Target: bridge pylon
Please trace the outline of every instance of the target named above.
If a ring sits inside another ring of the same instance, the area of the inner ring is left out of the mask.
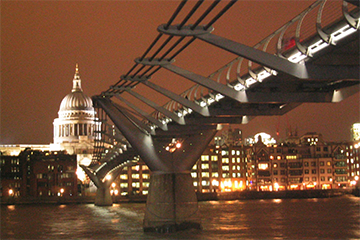
[[[216,125],[186,125],[168,124],[168,131],[157,129],[156,133],[151,134],[140,127],[127,111],[107,98],[96,97],[92,100],[101,107],[111,119],[114,124],[122,133],[152,172],[147,200],[143,227],[144,231],[170,232],[192,228],[201,229],[201,219],[199,213],[197,199],[190,171],[218,130]]]

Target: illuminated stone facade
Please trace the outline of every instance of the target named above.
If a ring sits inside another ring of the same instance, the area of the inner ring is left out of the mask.
[[[96,121],[95,113],[92,100],[91,98],[84,94],[81,85],[81,81],[78,66],[77,64],[73,81],[73,87],[71,92],[65,96],[61,102],[58,114],[58,118],[55,119],[53,123],[54,129],[54,143],[49,146],[52,151],[64,150],[70,154],[76,154],[78,164],[89,165],[92,157],[93,145],[94,140],[97,136],[96,131],[99,129],[100,123]],[[78,166],[78,178],[83,181],[86,179],[85,173]]]

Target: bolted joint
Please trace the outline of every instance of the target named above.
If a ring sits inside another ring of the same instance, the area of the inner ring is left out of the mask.
[[[133,86],[125,86],[127,87],[121,86],[110,86],[111,89],[118,90],[122,90],[127,91],[125,90],[130,90],[135,87]]]
[[[165,34],[169,35],[178,36],[194,36],[206,34],[210,33],[215,29],[212,27],[207,28],[205,31],[204,26],[196,26],[195,28],[191,25],[185,26],[178,29],[178,25],[174,25],[170,26],[166,29],[165,28],[166,24],[163,24],[158,27],[158,31]]]
[[[136,76],[132,75],[128,76],[122,75],[121,78],[123,80],[137,82],[144,82],[150,79],[150,77],[148,76]]]
[[[115,94],[111,92],[105,92],[100,95],[104,98],[105,97],[111,97]]]
[[[161,66],[173,63],[174,61],[175,63],[175,60],[163,59],[162,60],[156,59],[152,59],[150,60],[149,58],[145,58],[141,60],[142,59],[138,58],[134,60],[136,61],[135,62],[139,64],[151,66]]]

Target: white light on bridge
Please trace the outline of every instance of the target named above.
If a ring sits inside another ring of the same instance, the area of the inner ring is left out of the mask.
[[[260,82],[268,77],[272,75],[272,74],[265,70],[261,71],[258,75],[258,79]]]
[[[225,97],[221,94],[219,92],[217,95],[216,93],[215,100],[218,101],[223,98]]]
[[[245,80],[248,86],[249,86],[257,82],[256,80],[250,77],[251,78],[249,78]]]
[[[288,59],[290,61],[294,63],[298,63],[306,58],[307,58],[307,56],[303,54],[299,51],[295,54],[291,55]]]
[[[237,83],[234,87],[234,88],[236,91],[240,91],[246,88],[245,87],[243,84],[239,83]]]
[[[338,41],[357,31],[356,29],[348,25],[347,25],[342,28],[338,30],[331,34],[331,36],[334,42]],[[360,19],[358,19],[358,23],[360,20]]]
[[[215,99],[214,99],[210,97],[210,98],[207,99],[208,106],[209,105],[210,105],[215,102]]]
[[[109,175],[106,175],[104,179],[107,180],[111,180],[111,175],[107,174]]]
[[[201,107],[206,107],[207,105],[208,104],[204,101],[201,101],[200,104]]]
[[[322,40],[320,40],[310,46],[309,47],[309,53],[312,54],[317,52],[323,49],[328,46],[330,45],[326,42]]]

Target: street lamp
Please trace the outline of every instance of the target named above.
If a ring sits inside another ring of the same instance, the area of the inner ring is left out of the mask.
[[[58,196],[63,196],[64,190],[65,192],[64,188],[61,188],[59,191]]]

